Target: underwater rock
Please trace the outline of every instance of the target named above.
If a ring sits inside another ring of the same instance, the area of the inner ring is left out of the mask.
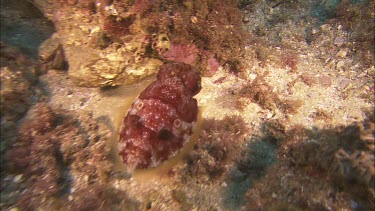
[[[1,100],[1,116],[4,120],[13,121],[18,120],[25,112],[31,103],[31,96],[30,83],[22,76],[22,72],[12,68],[8,67],[1,67],[1,76],[0,74],[1,88],[0,92]]]
[[[59,38],[57,33],[55,33],[48,39],[42,43],[39,47],[39,60],[41,64],[41,73],[45,73],[50,69],[54,69],[63,70],[67,67],[66,63],[63,50],[60,39]]]
[[[163,161],[176,154],[184,145],[189,139],[196,124],[198,112],[197,100],[192,97],[201,91],[201,79],[199,73],[192,66],[182,63],[170,63],[162,66],[159,71],[156,80],[145,89],[135,101],[130,108],[127,115],[124,119],[120,130],[119,145],[119,153],[125,163],[129,169],[155,167]]]
[[[0,113],[1,121],[0,125],[1,131],[1,145],[0,149],[1,153],[12,143],[15,138],[15,134],[17,130],[17,122],[22,118],[33,102],[42,98],[40,89],[35,85],[38,78],[38,70],[36,62],[25,54],[20,49],[1,42],[0,43],[0,82],[1,86],[0,91]]]
[[[69,77],[73,79],[78,86],[93,87],[103,87],[137,83],[156,73],[162,61],[167,60],[175,62],[182,62],[196,66],[204,75],[206,71],[211,77],[220,65],[228,64],[237,71],[243,70],[242,59],[245,41],[243,37],[244,33],[241,27],[241,14],[237,6],[237,1],[233,0],[216,1],[212,0],[203,3],[197,0],[185,2],[167,2],[160,0],[119,1],[107,0],[86,0],[82,1],[72,0],[53,1],[39,0],[30,1],[48,18],[53,22],[60,39],[66,63],[64,67],[68,69]]]

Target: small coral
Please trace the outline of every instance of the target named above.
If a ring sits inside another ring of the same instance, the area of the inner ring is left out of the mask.
[[[129,169],[153,167],[177,153],[189,139],[195,126],[197,120],[198,110],[197,101],[192,97],[198,93],[201,89],[201,79],[199,74],[192,66],[182,63],[170,63],[162,66],[158,72],[157,79],[144,90],[132,105],[123,121],[120,131],[119,148],[119,153],[123,160]]]

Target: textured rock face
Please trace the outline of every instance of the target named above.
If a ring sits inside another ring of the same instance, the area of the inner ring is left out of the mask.
[[[213,0],[202,2],[198,0],[191,0],[184,2],[166,2],[161,0],[145,1],[128,1],[86,0],[82,1],[52,0],[32,0],[33,4],[39,8],[55,25],[68,66],[70,76],[79,86],[94,87],[112,86],[137,83],[152,75],[156,74],[163,60],[187,63],[199,68],[204,75],[213,75],[221,64],[240,72],[244,43],[242,37],[243,32],[240,26],[241,14],[237,7],[237,0],[227,0],[217,1]]]
[[[198,108],[196,100],[192,97],[200,91],[201,87],[200,83],[201,79],[198,73],[192,66],[181,63],[170,63],[162,66],[158,72],[157,79],[144,90],[132,105],[120,128],[119,153],[123,160],[129,169],[153,167],[177,153],[189,139],[197,120]]]

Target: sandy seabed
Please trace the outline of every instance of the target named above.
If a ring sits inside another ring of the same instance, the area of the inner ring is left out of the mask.
[[[42,74],[38,73],[38,63],[8,43],[4,36],[9,28],[2,28],[1,65],[2,141],[1,210],[230,210],[370,210],[374,208],[375,191],[374,186],[374,78],[375,74],[373,49],[357,44],[367,40],[354,32],[355,26],[349,27],[344,16],[331,17],[317,24],[314,17],[304,17],[308,12],[302,3],[292,7],[289,1],[279,4],[270,4],[256,0],[254,4],[242,5],[244,31],[253,35],[243,52],[244,70],[235,73],[222,66],[211,77],[202,77],[202,90],[196,97],[201,111],[199,123],[193,139],[179,155],[158,168],[132,172],[126,171],[116,155],[116,143],[118,136],[118,128],[132,102],[145,87],[153,81],[152,77],[134,85],[124,85],[111,88],[92,88],[78,87],[65,70],[50,69]],[[351,17],[352,24],[363,25],[363,18],[374,17],[374,13],[369,12],[362,7],[374,7],[374,1],[363,1],[355,10],[360,18]],[[303,12],[297,14],[295,7]],[[18,11],[11,7],[8,11]]]

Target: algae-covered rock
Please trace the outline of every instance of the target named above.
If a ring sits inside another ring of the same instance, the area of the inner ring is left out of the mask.
[[[119,23],[107,16],[107,10],[103,12],[102,17],[97,14],[95,14],[84,8],[74,9],[65,4],[57,12],[58,16],[53,18],[57,28],[58,33],[69,67],[69,75],[80,86],[93,87],[114,86],[124,84],[133,84],[141,81],[151,75],[155,74],[162,62],[160,60],[144,56],[145,46],[143,45],[144,33],[137,35],[130,34],[124,29],[126,32],[120,31],[125,27],[118,24],[127,24],[120,21]]]
[[[114,86],[124,84],[134,84],[156,73],[159,67],[162,63],[160,60],[152,58],[146,58],[136,63],[131,61],[134,57],[128,53],[119,51],[105,55],[100,54],[100,52],[93,50],[87,53],[83,49],[76,47],[68,48],[67,52],[67,56],[69,63],[69,75],[78,85],[83,86],[91,87]],[[76,57],[76,55],[80,55],[81,53],[83,57]]]
[[[39,47],[39,59],[41,66],[41,71],[42,73],[46,73],[49,69],[55,69],[62,70],[66,68],[66,63],[63,50],[60,39],[59,40],[58,34],[55,33],[48,39],[43,42]]]
[[[112,167],[110,160],[110,150],[107,144],[112,134],[108,124],[93,118],[92,114],[84,113],[76,113],[58,109],[54,110],[45,103],[39,103],[29,109],[19,128],[19,133],[14,144],[7,152],[5,156],[6,161],[4,166],[7,173],[11,172],[20,175],[24,175],[23,180],[19,182],[20,187],[27,186],[27,188],[15,193],[10,190],[2,191],[2,198],[12,198],[21,210],[33,210],[43,208],[50,210],[61,210],[63,205],[65,210],[80,210],[93,209],[100,206],[102,210],[117,210],[121,207],[126,207],[130,210],[137,210],[137,203],[129,199],[125,191],[112,189],[106,182],[110,174]],[[9,206],[12,202],[6,201],[4,206]]]
[[[0,82],[1,86],[0,93],[1,98],[0,111],[2,122],[15,122],[21,118],[31,104],[33,99],[31,98],[37,99],[35,88],[33,86],[37,80],[38,74],[37,66],[34,61],[21,52],[18,48],[11,47],[3,43],[0,43]]]
[[[1,67],[1,93],[0,91],[1,99],[1,117],[6,117],[3,119],[8,119],[14,120],[26,111],[27,107],[31,104],[31,95],[29,90],[30,86],[27,80],[24,79],[21,72],[12,70],[8,67]]]
[[[160,1],[95,1],[91,0],[83,1],[54,1],[34,0],[34,4],[54,23],[69,66],[69,75],[81,86],[93,87],[112,86],[123,84],[134,84],[156,73],[163,60],[170,60],[181,63],[180,58],[189,58],[182,61],[197,67],[204,73],[208,72],[212,75],[220,65],[227,65],[231,69],[240,70],[243,45],[240,13],[234,0],[200,2],[196,0],[182,3]],[[180,46],[190,46],[189,48]]]

